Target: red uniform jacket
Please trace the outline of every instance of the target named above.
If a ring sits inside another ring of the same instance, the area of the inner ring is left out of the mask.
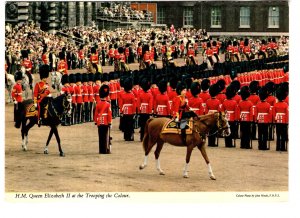
[[[75,85],[71,86],[69,88],[70,93],[72,97],[72,103],[76,103],[76,96],[74,92],[74,89]]]
[[[68,74],[68,66],[65,60],[60,60],[57,67],[57,70],[62,73],[67,74]]]
[[[167,93],[169,98],[170,109],[171,108],[172,108],[173,99],[177,96],[177,94],[175,88],[174,90],[170,88]]]
[[[110,103],[104,100],[102,100],[98,102],[95,109],[94,117],[94,121],[98,126],[101,125],[107,125],[111,124],[112,120],[112,113]]]
[[[92,63],[98,64],[99,60],[98,58],[98,54],[91,54],[90,57],[91,64]]]
[[[192,96],[192,97],[188,99],[190,110],[194,112],[199,116],[204,114],[203,101],[200,97],[198,97]]]
[[[117,98],[117,87],[116,82],[110,82],[109,85],[109,95],[111,100],[116,100]]]
[[[219,93],[216,97],[220,102],[222,104],[226,98],[226,95],[223,93]]]
[[[205,113],[206,109],[206,104],[207,100],[211,98],[211,97],[208,91],[202,91],[199,95],[199,97],[203,100],[203,104],[202,105]]]
[[[221,104],[219,100],[214,97],[209,99],[206,102],[205,114],[213,113],[215,112],[219,112],[220,110],[220,104]]]
[[[120,54],[116,48],[114,51],[114,59],[117,60],[120,58]]]
[[[30,73],[31,73],[32,66],[32,62],[30,60],[26,59],[24,59],[22,65],[23,66],[24,66],[26,71]]]
[[[123,113],[125,115],[131,115],[135,114],[136,110],[136,102],[134,94],[131,92],[124,92],[120,97],[119,103],[120,109],[120,113]]]
[[[220,110],[221,112],[225,112],[225,116],[228,121],[234,121],[238,120],[237,107],[238,105],[236,101],[232,99],[225,99],[223,103],[222,105],[221,103]]]
[[[114,49],[112,48],[110,49],[108,54],[110,58],[113,58],[114,56]]]
[[[100,102],[100,98],[99,93],[100,85],[95,84],[93,87],[94,99],[96,102],[96,103]]]
[[[82,94],[83,98],[83,102],[89,102],[89,99],[88,86],[83,84],[82,87],[82,92],[83,90]]]
[[[140,93],[139,97],[137,99],[137,103],[138,113],[145,114],[152,114],[153,102],[153,97],[150,91],[146,92],[143,89]]]
[[[272,109],[273,121],[276,123],[283,123],[288,124],[289,122],[289,107],[287,103],[283,101],[275,103],[275,104]]]
[[[44,97],[46,97],[50,92],[48,83],[43,83],[45,82],[41,81],[37,83],[36,84],[34,88],[34,103],[40,103]]]
[[[232,99],[236,101],[238,103],[242,100],[240,95],[238,95],[236,94]]]
[[[84,51],[83,50],[79,50],[78,55],[80,60],[84,59]]]
[[[191,48],[190,48],[187,53],[189,58],[190,57],[192,56],[193,58],[195,55],[195,51]]]
[[[93,88],[92,84],[87,86],[88,92],[88,100],[89,102],[93,102],[94,101],[94,97]]]
[[[18,83],[16,83],[13,88],[12,91],[11,95],[14,100],[14,101],[21,102],[22,102],[22,85]]]
[[[61,88],[61,92],[59,93],[64,94],[71,93],[69,89],[71,87],[69,86],[64,86]]]
[[[173,118],[177,117],[180,119],[181,119],[183,112],[187,112],[191,109],[190,108],[188,104],[188,99],[180,95],[177,95],[173,100],[171,112],[171,116],[172,114]]]
[[[44,53],[42,56],[42,60],[45,65],[49,65],[49,62],[48,53]]]
[[[119,56],[120,63],[121,62],[126,62],[126,58],[124,54],[122,52]]]
[[[83,101],[83,89],[82,85],[76,85],[74,88],[75,100],[76,98],[75,102],[78,103],[82,103]]]
[[[154,106],[154,113],[161,116],[169,116],[170,114],[170,108],[169,99],[167,94],[161,94],[161,93],[157,95],[154,101],[153,108]]]
[[[254,111],[254,119],[259,123],[268,123],[272,122],[272,116],[271,105],[268,103],[264,101],[257,103],[255,110]]]
[[[237,117],[239,121],[244,121],[249,122],[253,121],[253,111],[254,113],[253,107],[253,103],[251,101],[247,100],[243,100],[238,103],[237,113],[238,117]]]
[[[207,48],[205,52],[208,57],[211,57],[213,54],[213,50],[211,48]]]
[[[272,106],[274,106],[276,102],[276,98],[274,96],[270,95],[266,98],[266,102],[267,102]]]
[[[150,63],[151,62],[150,57],[150,52],[147,51],[144,55],[143,60],[145,62]]]

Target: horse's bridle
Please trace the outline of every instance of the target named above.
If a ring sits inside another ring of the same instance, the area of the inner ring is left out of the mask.
[[[71,108],[71,103],[69,102],[67,98],[68,98],[68,95],[66,95],[63,99],[63,104],[62,102],[63,109],[63,113],[61,114],[60,115],[54,106],[53,105],[51,101],[50,103],[51,107],[54,112],[55,115],[60,119],[63,117],[61,116],[68,114],[69,108],[70,106]],[[50,114],[51,115],[50,111],[48,109],[48,111]]]

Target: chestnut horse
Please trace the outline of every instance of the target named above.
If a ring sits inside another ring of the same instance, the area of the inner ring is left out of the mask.
[[[200,150],[202,155],[206,162],[208,169],[209,176],[212,180],[216,179],[212,171],[211,165],[206,152],[205,146],[206,137],[213,128],[213,127],[217,126],[217,131],[211,134],[216,134],[221,131],[224,136],[230,135],[230,127],[226,118],[222,112],[216,112],[211,114],[191,118],[193,127],[192,128],[192,133],[186,135],[186,145],[184,145],[182,139],[181,134],[171,133],[161,133],[163,128],[168,121],[172,120],[168,118],[152,118],[148,119],[145,125],[145,131],[143,141],[143,145],[145,153],[144,162],[140,167],[140,170],[145,168],[147,166],[148,156],[153,146],[157,143],[156,149],[154,153],[155,154],[156,164],[157,169],[160,175],[164,175],[164,173],[160,166],[159,156],[163,146],[164,142],[177,146],[186,146],[187,148],[186,158],[186,162],[183,174],[183,178],[188,178],[188,165],[190,161],[192,150],[196,147]]]

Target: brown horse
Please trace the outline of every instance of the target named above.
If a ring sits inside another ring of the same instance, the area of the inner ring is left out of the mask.
[[[166,142],[173,145],[178,146],[186,146],[187,148],[186,159],[186,163],[183,174],[184,178],[188,178],[188,165],[190,161],[190,157],[193,149],[197,146],[206,162],[208,168],[208,172],[211,179],[214,180],[216,179],[212,171],[211,165],[206,152],[205,146],[206,137],[209,133],[209,132],[213,127],[217,126],[217,130],[214,134],[219,133],[217,132],[222,131],[222,134],[226,136],[230,135],[230,127],[226,118],[223,113],[217,112],[210,114],[192,118],[192,133],[186,135],[186,145],[184,145],[182,139],[181,134],[171,133],[162,133],[163,128],[167,122],[172,120],[168,118],[151,118],[146,122],[145,127],[145,131],[143,141],[143,145],[145,153],[144,163],[140,167],[140,169],[144,169],[147,165],[148,156],[153,146],[157,143],[156,149],[154,153],[155,154],[156,164],[157,170],[159,171],[160,175],[164,175],[164,173],[160,166],[159,156],[164,143]]]

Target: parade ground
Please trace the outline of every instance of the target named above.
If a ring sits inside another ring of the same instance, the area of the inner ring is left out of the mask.
[[[111,154],[98,154],[98,139],[97,128],[93,122],[67,126],[59,126],[58,130],[61,140],[62,148],[65,153],[65,157],[60,157],[54,135],[49,146],[49,154],[45,156],[43,152],[50,129],[49,127],[35,125],[29,132],[28,150],[24,152],[21,147],[21,130],[14,127],[13,116],[13,103],[5,103],[5,193],[18,192],[262,192],[285,192],[289,191],[288,182],[289,176],[288,159],[288,152],[277,152],[275,141],[270,143],[270,150],[263,151],[258,149],[258,142],[253,140],[253,149],[240,149],[240,140],[236,140],[236,148],[225,148],[224,139],[219,138],[219,147],[207,147],[207,152],[210,159],[213,171],[216,177],[215,181],[209,179],[205,162],[197,148],[192,153],[189,169],[189,178],[183,178],[183,170],[185,163],[186,148],[176,147],[169,144],[165,144],[160,156],[161,167],[165,171],[165,176],[159,175],[155,165],[154,150],[150,153],[148,165],[144,170],[140,170],[139,165],[144,161],[144,153],[142,144],[139,140],[139,129],[135,129],[135,141],[126,143],[123,139],[123,134],[119,129],[119,117],[113,120],[111,132],[112,140],[112,147]],[[109,72],[111,67],[103,67],[105,72]],[[133,64],[130,69],[136,68],[138,64]],[[40,75],[34,75],[37,81]],[[7,91],[5,91],[5,99],[7,99]],[[184,62],[179,59],[180,64]]]

